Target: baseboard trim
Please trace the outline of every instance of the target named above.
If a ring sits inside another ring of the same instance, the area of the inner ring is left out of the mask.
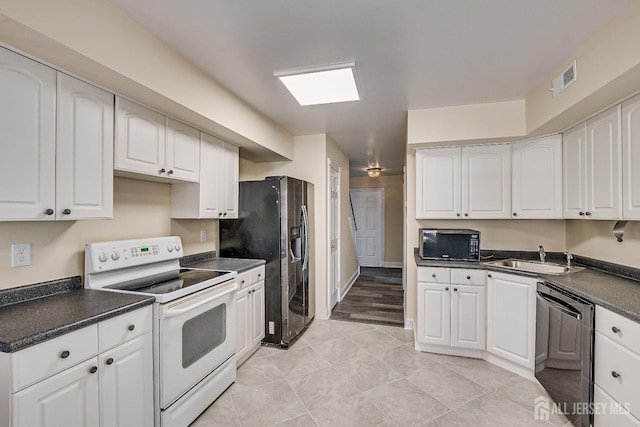
[[[409,330],[413,330],[414,328],[413,329],[414,320],[410,318],[405,318],[404,323],[404,329]]]
[[[403,268],[403,263],[401,262],[383,262],[383,265],[381,265],[385,268]]]
[[[340,301],[342,301],[352,286],[358,278],[360,274],[360,266],[358,266],[358,268],[347,282],[345,286],[340,288]]]

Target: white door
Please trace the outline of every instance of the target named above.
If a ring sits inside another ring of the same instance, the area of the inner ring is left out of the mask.
[[[339,204],[340,198],[340,189],[339,185],[340,179],[340,172],[330,165],[330,199],[328,208],[329,210],[329,242],[330,246],[329,251],[329,305],[328,309],[331,310],[337,303],[339,299],[340,287],[339,256],[339,236],[340,208]]]
[[[241,360],[248,352],[250,348],[251,322],[251,318],[249,296],[249,288],[246,288],[238,290],[236,298],[236,360]]]
[[[223,148],[223,175],[224,189],[221,204],[223,211],[223,218],[228,219],[238,219],[238,205],[239,183],[239,148],[230,144],[224,143]]]
[[[357,230],[356,231],[356,250],[360,266],[377,267],[381,267],[383,262],[383,242],[382,244],[384,230],[383,219],[383,189],[357,189],[351,190],[351,194]]]
[[[452,284],[451,289],[451,346],[458,347],[476,349],[485,349],[485,290],[483,286],[458,285]]]
[[[418,320],[417,338],[419,342],[426,344],[431,344],[447,346],[451,345],[451,307],[450,284],[445,284],[427,283],[419,282],[417,287],[418,291],[418,312],[423,314]]]
[[[200,218],[220,218],[223,212],[221,204],[223,199],[222,195],[223,189],[220,179],[223,179],[222,173],[223,163],[223,141],[205,133],[201,133],[201,157],[200,180],[200,201],[199,212]]]
[[[538,218],[562,219],[562,139],[559,134],[547,137],[515,143],[512,148],[512,157],[513,161],[512,168],[512,214],[513,218],[540,219]]]
[[[416,151],[416,218],[461,218],[461,150],[458,146],[453,148],[423,149]]]
[[[152,348],[152,334],[148,333],[100,355],[99,359],[100,375],[100,387],[101,427],[132,427],[153,425],[154,419],[153,392],[153,368],[151,363],[153,359]]]
[[[55,119],[56,74],[54,70],[1,48],[0,49],[0,119],[0,207],[0,219],[54,219],[55,207]]]
[[[622,167],[623,171],[623,219],[640,219],[640,114],[640,94],[622,104],[622,119],[623,163]]]
[[[188,125],[172,119],[167,119],[167,124],[166,129],[167,135],[165,157],[165,165],[166,173],[169,178],[186,181],[195,182],[199,182],[200,156],[200,131]]]
[[[562,137],[563,139],[563,173],[564,191],[563,214],[564,218],[584,218],[587,206],[586,171],[587,160],[586,159],[586,128],[585,124],[581,124],[564,133]]]
[[[586,215],[592,218],[605,219],[617,219],[621,218],[620,188],[620,106],[616,106],[604,112],[587,122],[587,151],[588,203]]]
[[[73,220],[91,218],[111,218],[113,213],[113,129],[114,95],[62,73],[58,73],[58,82],[57,145],[56,220]]]
[[[96,358],[92,358],[21,391],[13,395],[12,412],[13,426],[47,427],[91,427],[100,425],[99,414],[99,376]]]
[[[251,314],[251,336],[250,338],[251,348],[260,343],[265,336],[265,294],[264,290],[265,286],[264,281],[260,281],[258,284],[252,285],[251,290],[250,306]]]
[[[511,218],[511,145],[499,145],[462,147],[462,180],[462,206],[463,218]]]

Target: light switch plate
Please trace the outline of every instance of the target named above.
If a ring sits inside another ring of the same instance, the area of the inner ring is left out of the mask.
[[[30,243],[22,243],[20,244],[12,244],[12,267],[26,266],[31,265],[31,247]]]
[[[200,232],[200,242],[203,243],[207,241],[207,230],[205,229],[201,229]]]

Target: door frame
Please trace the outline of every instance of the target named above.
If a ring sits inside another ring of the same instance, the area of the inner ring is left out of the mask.
[[[380,220],[381,230],[381,236],[380,240],[381,244],[380,253],[380,267],[384,267],[385,251],[385,233],[386,229],[385,224],[385,188],[351,188],[350,193],[356,192],[359,193],[380,193],[380,208],[381,216]],[[357,237],[357,230],[356,235]]]
[[[335,167],[329,157],[327,160],[327,249],[327,305],[328,318],[335,304],[332,305],[332,292],[333,278],[337,279],[337,291],[336,304],[341,301],[341,285],[340,281],[341,265],[341,232],[340,221],[342,188],[341,190],[342,166]],[[332,207],[331,201],[332,193],[331,187],[332,171],[336,171],[338,183],[337,186],[337,213],[336,218],[333,218],[331,213]],[[332,271],[331,254],[331,241],[332,219],[336,221],[336,238],[337,242],[336,253],[336,260],[335,271]]]

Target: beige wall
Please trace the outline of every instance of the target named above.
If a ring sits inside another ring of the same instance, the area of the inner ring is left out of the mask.
[[[395,176],[380,176],[379,178],[361,177],[353,177],[349,180],[351,189],[384,188],[384,213],[385,217],[384,224],[385,229],[384,238],[384,263],[402,263],[403,259],[403,233],[404,213],[403,209],[404,203],[403,177],[400,174]]]
[[[19,222],[0,222],[0,288],[7,288],[60,278],[84,274],[84,244],[91,242],[171,235],[180,235],[183,240],[185,254],[191,254],[215,249],[218,238],[217,220],[170,220],[170,185],[166,184],[120,178],[114,178],[114,220]],[[11,268],[11,243],[31,243],[32,261],[31,266]],[[199,243],[200,229],[206,229],[208,233],[208,243]]]
[[[26,1],[0,0],[0,41],[113,91],[123,94],[246,148],[245,156],[263,155],[275,159],[292,159],[293,136],[256,111],[189,62],[177,52],[120,11],[109,0],[56,0]]]
[[[572,253],[640,269],[640,221],[631,221],[627,224],[623,238],[623,242],[618,242],[613,235],[614,221],[566,220],[566,250]]]

